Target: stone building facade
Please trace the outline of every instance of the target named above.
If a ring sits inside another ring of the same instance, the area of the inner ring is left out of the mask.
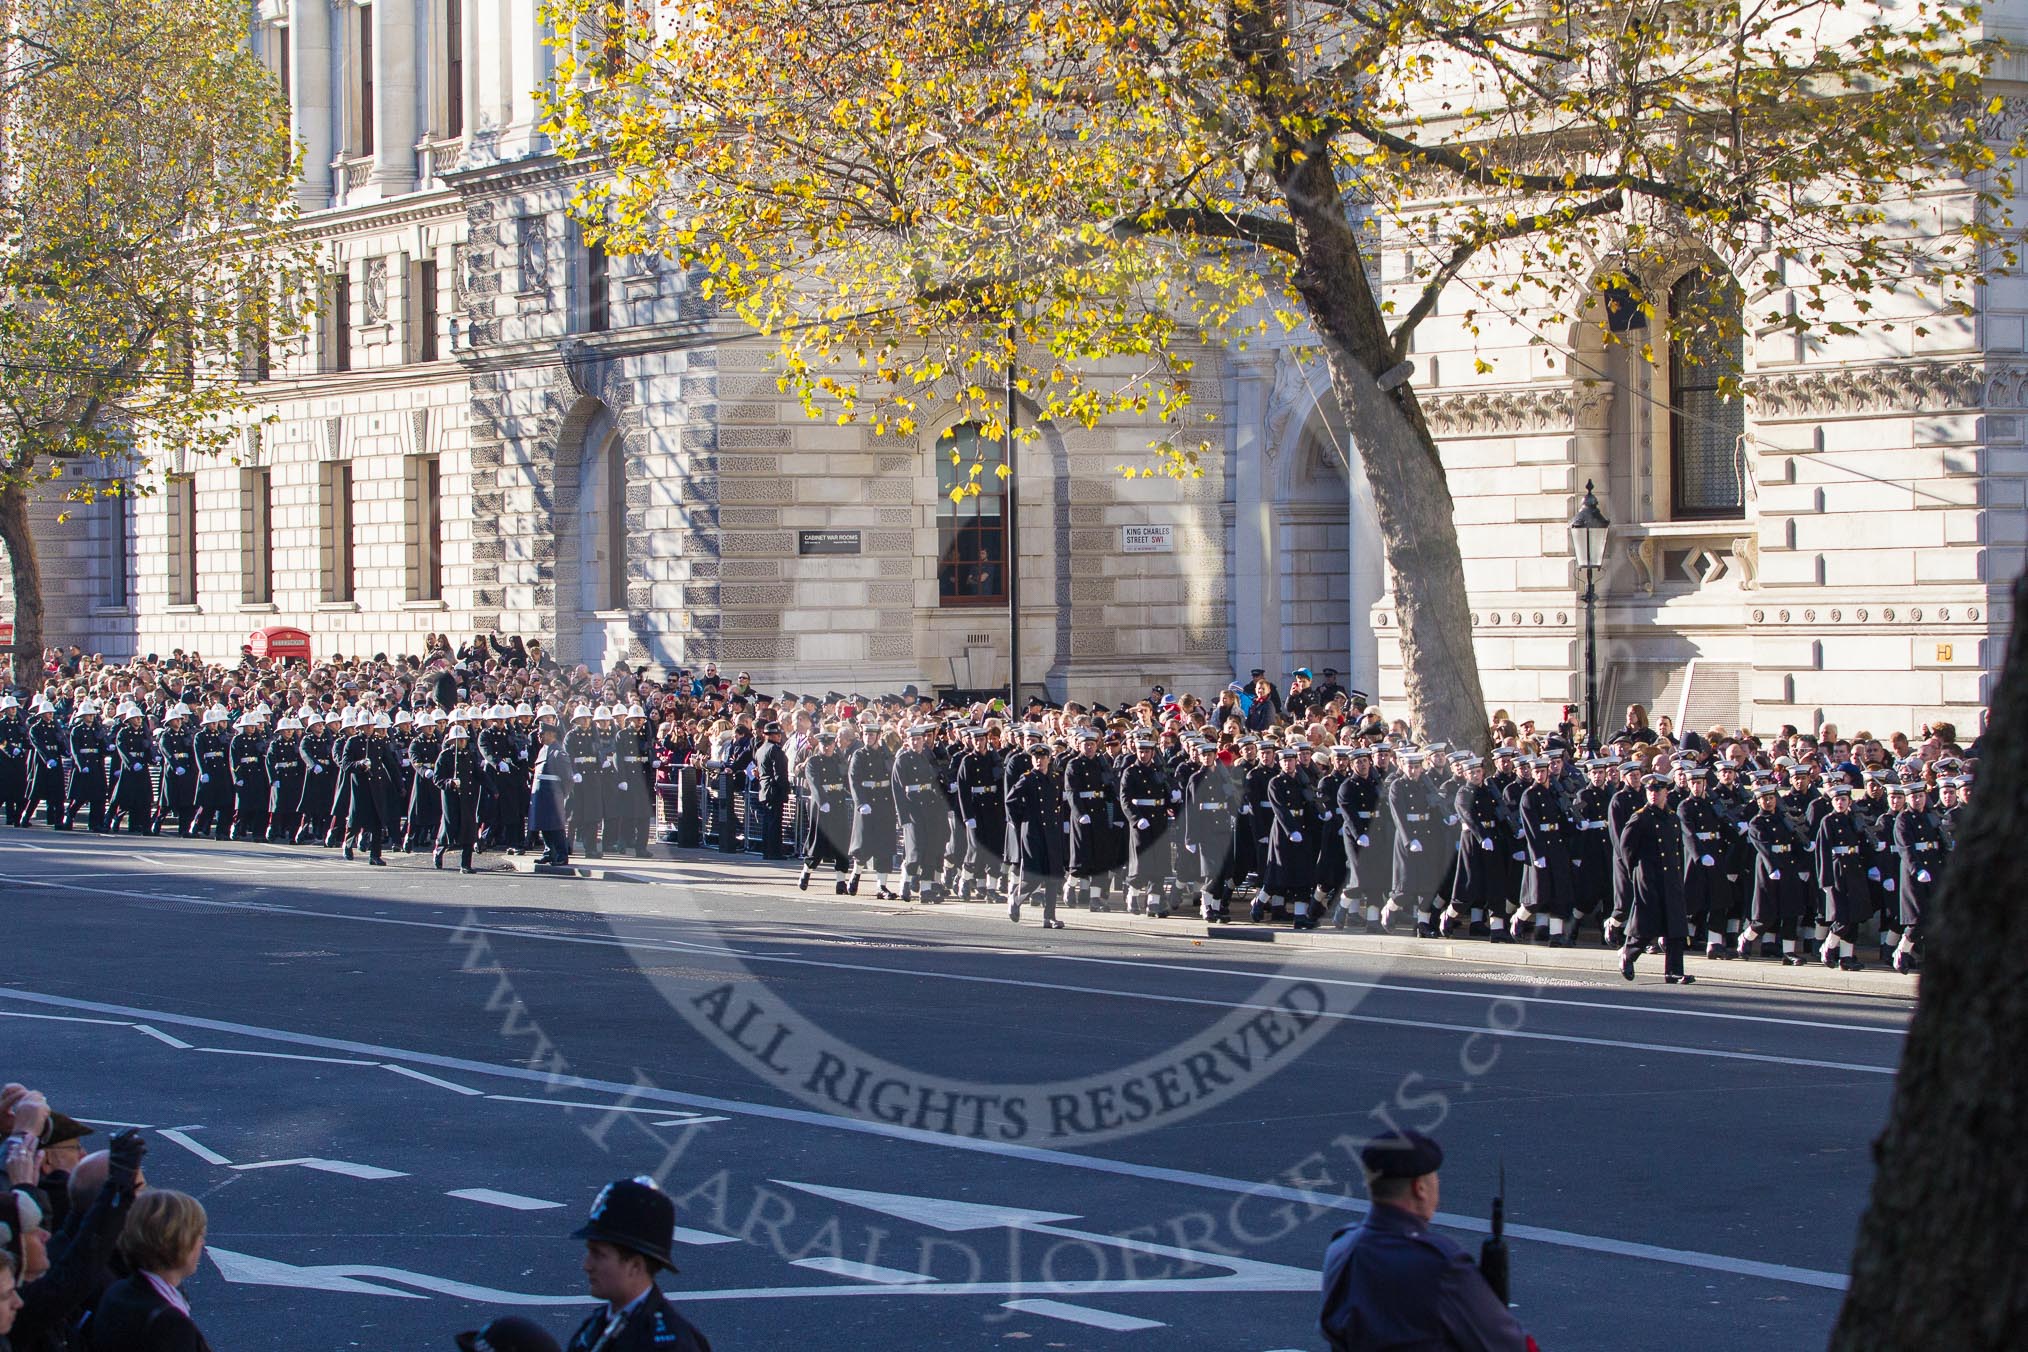
[[[271,359],[236,463],[151,464],[149,497],[90,509],[41,530],[53,639],[116,655],[183,647],[224,655],[266,623],[307,628],[317,652],[414,652],[424,632],[540,634],[563,659],[691,667],[709,659],[788,688],[998,687],[1006,678],[1005,524],[990,502],[954,521],[938,478],[953,435],[947,416],[906,439],[811,421],[777,389],[767,349],[710,312],[675,267],[586,250],[563,213],[573,170],[550,153],[531,93],[550,73],[535,7],[454,0],[260,0],[252,40],[286,83],[305,165],[298,198],[328,270],[317,332]],[[1751,400],[1719,402],[1661,352],[1651,364],[1581,328],[1546,334],[1448,298],[1416,337],[1417,387],[1451,475],[1487,699],[1519,716],[1548,717],[1583,696],[1583,587],[1566,526],[1590,480],[1615,528],[1600,586],[1600,690],[1609,716],[1631,701],[1705,725],[1837,719],[1885,730],[1948,714],[1974,727],[2012,620],[2007,591],[2028,547],[2028,287],[2008,277],[1986,287],[1978,316],[1893,345],[1754,339],[1744,353]],[[1203,355],[1220,388],[1193,434],[1225,439],[1200,481],[1122,479],[1154,433],[1130,421],[1048,431],[1019,451],[1019,546],[1023,685],[1060,697],[1114,697],[1156,684],[1209,694],[1238,671],[1329,665],[1388,704],[1401,690],[1391,597],[1356,444],[1328,415],[1320,363],[1294,346]],[[1405,286],[1399,255],[1389,254],[1382,280]],[[2028,102],[2011,100],[1998,122],[2028,120]]]

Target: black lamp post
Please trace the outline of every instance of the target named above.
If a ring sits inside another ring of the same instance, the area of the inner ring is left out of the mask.
[[[1586,726],[1590,754],[1595,756],[1599,750],[1596,668],[1596,577],[1598,569],[1604,565],[1610,523],[1598,506],[1592,482],[1588,480],[1583,502],[1569,525],[1575,560],[1585,570],[1586,584],[1583,598],[1586,617],[1585,669]]]

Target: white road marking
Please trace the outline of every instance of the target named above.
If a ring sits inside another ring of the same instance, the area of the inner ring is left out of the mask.
[[[836,1116],[809,1110],[538,1070],[510,1063],[499,1064],[226,1021],[0,987],[0,1000],[139,1019],[232,1035],[395,1060],[463,1073],[548,1085],[866,1135],[1041,1164],[1361,1214],[1368,1208],[1363,1200],[1280,1185],[1013,1143],[953,1136],[882,1122]],[[1508,1233],[1543,1243],[1836,1290],[1845,1289],[1846,1275],[1536,1227],[1507,1226]],[[1437,1222],[1451,1229],[1486,1234],[1490,1223],[1480,1218],[1440,1214]],[[936,1284],[893,1291],[949,1291],[957,1288]],[[1017,1284],[996,1293],[1020,1295],[1034,1287]],[[1145,1283],[1128,1289],[1147,1292]],[[845,1287],[837,1290],[887,1290]]]
[[[1235,1001],[974,974],[791,957],[732,949],[723,945],[640,938],[631,940],[512,927],[426,921],[193,898],[172,898],[209,908],[246,910],[467,934],[482,934],[628,950],[646,948],[713,955],[754,963],[768,963],[1098,996],[1154,1003],[1215,1008],[1269,1010],[1277,1007]],[[1317,1016],[1337,1021],[1642,1052],[1887,1076],[1895,1075],[1898,1067],[1852,1061],[1812,1058],[1538,1031],[1325,1010]],[[38,882],[34,885],[123,896],[142,895]],[[1606,1012],[1639,1011],[1645,1007],[1601,1005]]]
[[[679,1226],[674,1229],[674,1242],[694,1246],[708,1246],[739,1242],[737,1237]]]
[[[1001,1307],[1020,1312],[1077,1323],[1116,1332],[1128,1332],[1164,1327],[1163,1323],[1043,1298],[1027,1298],[1003,1302]]]
[[[298,1167],[370,1181],[407,1177],[405,1173],[373,1166],[319,1157],[301,1157],[295,1158],[255,1162],[230,1166],[236,1171],[248,1171],[287,1167]]]
[[[130,1021],[73,1016],[30,1013],[23,1011],[0,1011],[0,1017],[28,1020],[72,1023],[124,1027],[133,1027]]]
[[[678,1126],[692,1126],[729,1120],[721,1115],[687,1115],[682,1117],[652,1122],[650,1125],[661,1127]]]
[[[817,1257],[792,1261],[790,1266],[886,1285],[910,1285],[934,1280],[925,1274],[833,1257]]]
[[[151,1124],[134,1122],[125,1122],[93,1117],[81,1119],[91,1126],[127,1129],[148,1130],[154,1130]]]
[[[178,1039],[144,1023],[137,1023],[130,1025],[133,1029],[176,1049],[183,1050],[191,1050],[192,1044]]]
[[[352,1058],[330,1057],[247,1049],[234,1049],[214,1047],[190,1047],[186,1044],[179,1044],[186,1048],[204,1053],[358,1066],[372,1066],[378,1063]]]
[[[453,1091],[459,1094],[469,1096],[481,1096],[484,1091],[462,1085],[417,1071],[395,1063],[381,1063],[381,1068],[411,1079]]]
[[[202,1126],[186,1126],[179,1128],[164,1129],[159,1134],[164,1138],[188,1150],[209,1164],[230,1166],[231,1162],[228,1158],[210,1149],[190,1137],[187,1132],[202,1129]]]
[[[469,1188],[449,1191],[446,1196],[517,1211],[532,1211],[562,1208],[563,1203],[484,1188]]]

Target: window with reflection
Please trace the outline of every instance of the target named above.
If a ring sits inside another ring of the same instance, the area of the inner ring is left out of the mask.
[[[981,438],[977,425],[965,424],[950,430],[936,446],[939,602],[945,606],[1005,604],[1005,484],[995,471],[1001,461],[1001,444]],[[974,485],[978,492],[953,500],[952,491]]]
[[[1699,267],[1678,280],[1670,291],[1670,313],[1679,334],[1670,349],[1670,406],[1671,516],[1683,520],[1739,518],[1744,515],[1744,400],[1721,390],[1722,379],[1738,374],[1743,355],[1742,302],[1737,285],[1724,273]]]

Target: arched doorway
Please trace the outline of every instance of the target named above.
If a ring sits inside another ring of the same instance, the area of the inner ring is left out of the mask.
[[[626,450],[624,438],[605,403],[587,398],[571,411],[560,439],[556,469],[554,601],[558,655],[565,661],[582,661],[598,671],[626,658],[632,641],[627,602]]]

